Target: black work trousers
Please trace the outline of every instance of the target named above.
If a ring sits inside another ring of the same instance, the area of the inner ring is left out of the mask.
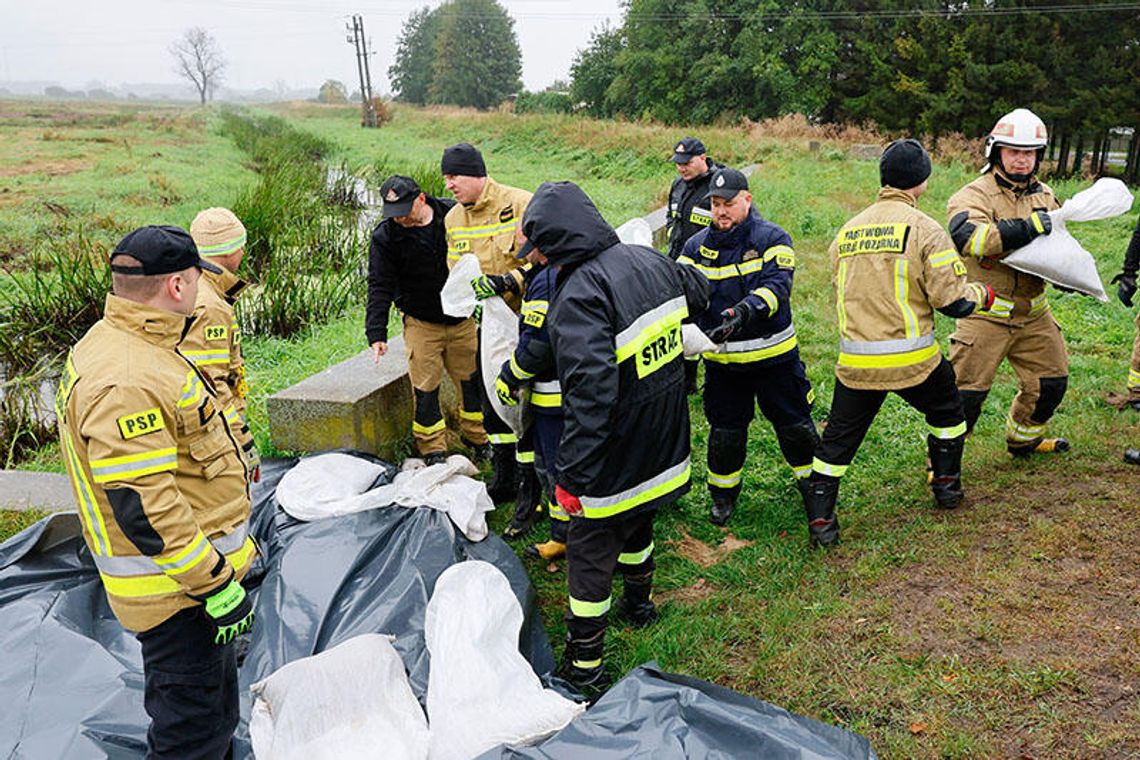
[[[236,648],[233,644],[218,646],[214,644],[216,628],[207,618],[201,606],[195,606],[179,612],[153,629],[135,634],[142,646],[145,683],[144,692],[144,707],[151,721],[147,736],[147,760],[218,760],[229,757],[231,740],[239,721],[238,676]]]
[[[646,576],[654,570],[653,547],[653,525],[657,509],[650,509],[627,516],[620,515],[602,519],[571,517],[568,532],[567,557],[570,615],[566,621],[570,640],[588,640],[605,630],[608,611],[611,605],[612,580],[615,570],[626,576]]]
[[[813,462],[813,476],[841,477],[852,460],[889,392],[885,390],[865,390],[849,388],[837,379],[830,414]],[[894,391],[910,405],[924,415],[931,434],[938,438],[957,437],[948,433],[959,427],[963,435],[965,418],[952,364],[943,357],[941,362],[925,380],[917,385]]]

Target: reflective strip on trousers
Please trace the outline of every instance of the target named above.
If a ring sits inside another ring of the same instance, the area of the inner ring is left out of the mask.
[[[803,479],[809,477],[812,471],[812,464],[806,464],[808,465],[792,466],[795,479]]]
[[[592,602],[577,599],[570,595],[569,600],[571,613],[576,617],[591,618],[601,617],[607,613],[611,607],[612,597],[608,597],[604,600],[599,602]]]
[[[813,472],[832,477],[839,478],[843,476],[850,465],[829,464],[817,458],[813,458],[812,468]]]
[[[707,481],[709,485],[727,489],[739,485],[742,481],[742,469],[732,473],[722,475],[709,470],[707,476]]]
[[[417,422],[413,421],[413,432],[422,435],[431,435],[444,430],[446,426],[445,420],[441,418],[441,419],[431,425],[423,425]]]
[[[1021,442],[1027,442],[1032,441],[1041,436],[1046,428],[1045,424],[1033,426],[1025,426],[1018,423],[1011,416],[1007,416],[1006,425],[1006,431],[1008,436],[1012,439]]]
[[[1136,370],[1130,369],[1128,377],[1127,386],[1129,388],[1140,388],[1140,373]]]
[[[602,518],[623,512],[653,500],[679,488],[690,480],[690,458],[686,457],[683,461],[648,479],[639,484],[614,495],[598,497],[588,496],[580,497],[584,516],[588,518]]]
[[[640,565],[647,561],[653,553],[655,543],[651,542],[645,549],[635,552],[624,552],[618,555],[618,563],[623,565],[634,566]]]
[[[533,383],[530,398],[530,403],[534,406],[546,408],[556,408],[561,407],[562,403],[561,385],[557,379],[550,381],[541,381]]]
[[[524,451],[520,449],[516,451],[516,462],[522,464],[533,464],[535,461],[535,451]]]
[[[495,445],[516,444],[518,440],[517,434],[512,433],[507,433],[503,434],[488,434],[488,440]]]
[[[928,426],[930,434],[939,439],[948,440],[954,439],[964,435],[967,430],[967,423],[964,421],[952,427],[942,427]]]

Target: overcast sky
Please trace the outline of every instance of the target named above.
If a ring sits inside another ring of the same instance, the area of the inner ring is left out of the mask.
[[[75,89],[96,80],[115,87],[121,82],[176,82],[169,46],[190,26],[202,26],[216,36],[228,64],[225,85],[241,89],[275,86],[279,81],[291,88],[315,88],[328,78],[342,80],[351,91],[358,85],[353,48],[346,40],[345,25],[351,14],[360,13],[375,50],[372,60],[373,88],[379,93],[390,91],[387,76],[402,23],[415,8],[441,5],[441,0],[362,0],[358,2],[301,0],[0,0],[0,81],[50,80]],[[500,0],[514,19],[523,59],[523,81],[528,90],[540,89],[558,78],[566,78],[575,52],[586,45],[592,31],[607,19],[614,25],[620,20],[619,0]]]

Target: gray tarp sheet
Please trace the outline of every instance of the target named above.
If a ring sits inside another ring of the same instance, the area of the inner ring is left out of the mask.
[[[495,564],[506,575],[526,614],[519,647],[540,675],[548,676],[553,666],[552,653],[537,610],[533,588],[513,551],[495,535],[473,544],[454,529],[445,514],[431,509],[381,509],[310,523],[295,521],[278,508],[273,495],[277,482],[293,461],[268,462],[254,491],[253,533],[265,552],[248,579],[258,618],[241,672],[243,718],[235,742],[235,758],[251,758],[246,723],[251,705],[247,687],[290,661],[323,651],[361,633],[394,633],[416,697],[424,704],[429,664],[423,641],[423,613],[439,573],[454,563],[475,558]],[[118,624],[110,610],[74,514],[56,514],[0,545],[0,744],[0,758],[143,758],[147,720],[142,704],[142,670],[138,642]],[[490,752],[483,758],[684,757],[875,758],[866,739],[704,682],[662,673],[646,665],[622,680],[592,709],[536,748]]]

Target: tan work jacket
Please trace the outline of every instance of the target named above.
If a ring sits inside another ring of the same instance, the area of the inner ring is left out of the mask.
[[[244,577],[257,551],[247,532],[250,506],[246,469],[237,444],[222,417],[211,385],[177,348],[187,326],[186,316],[108,295],[103,316],[73,348],[67,360],[56,401],[61,446],[74,491],[85,538],[101,576],[111,607],[125,628],[136,631],[151,629],[181,610],[199,603],[189,595],[204,596],[229,581],[231,576]]]
[[[475,203],[470,206],[456,204],[445,216],[449,269],[453,266],[463,254],[471,253],[477,256],[483,274],[499,274],[511,273],[522,291],[523,278],[519,268],[525,268],[526,263],[515,259],[517,249],[516,232],[532,193],[500,184],[488,176],[484,188]],[[517,312],[521,304],[521,297],[507,293],[503,298]]]
[[[246,417],[247,385],[241,347],[241,334],[235,317],[233,304],[249,284],[222,267],[221,275],[202,270],[194,321],[178,348],[182,354],[191,360],[212,384],[217,394],[217,403],[241,448],[251,469],[259,464],[253,440]]]
[[[860,389],[893,390],[920,384],[941,361],[940,348],[934,336],[934,309],[944,307],[964,298],[976,303],[984,303],[985,288],[967,282],[966,270],[948,234],[934,220],[916,208],[913,195],[886,186],[880,190],[877,202],[855,216],[842,227],[829,249],[840,334],[840,351],[836,370],[837,378],[849,387]]]
[[[1050,313],[1044,280],[1037,276],[1015,270],[999,261],[1011,252],[1003,249],[1001,237],[995,225],[999,220],[1027,218],[1035,211],[1051,211],[1060,207],[1049,186],[1032,179],[1026,187],[1009,181],[997,168],[987,172],[955,193],[948,202],[948,219],[964,212],[968,214],[968,221],[977,226],[960,250],[970,279],[988,284],[995,292],[995,301],[991,309],[978,311],[967,318],[982,319],[1008,325],[1020,325]]]

